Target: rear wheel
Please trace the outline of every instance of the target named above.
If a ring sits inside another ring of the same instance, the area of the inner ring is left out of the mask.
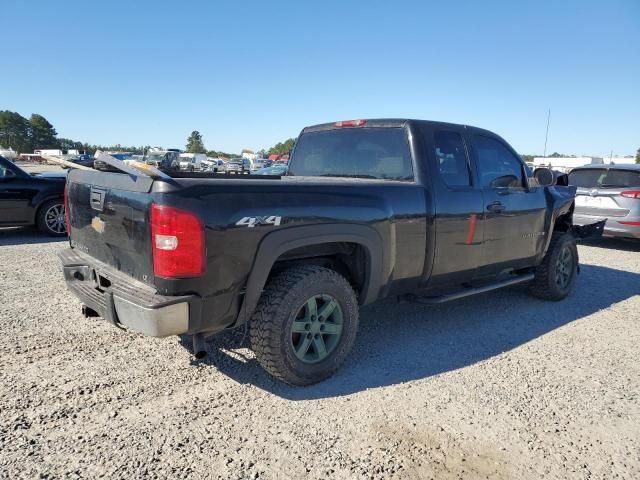
[[[251,345],[259,362],[268,373],[285,382],[296,385],[307,385],[319,382],[329,377],[340,367],[352,348],[358,327],[358,307],[355,293],[346,279],[332,270],[312,265],[307,265],[286,270],[274,278],[267,286],[251,319]]]
[[[575,284],[578,267],[578,254],[575,239],[570,233],[563,233],[559,232],[553,234],[548,250],[542,262],[535,270],[535,277],[530,289],[531,293],[535,296],[543,299],[556,301],[564,299],[572,290]]]
[[[43,204],[38,211],[36,220],[36,224],[39,230],[52,236],[63,236],[66,234],[65,213],[64,204],[61,198],[58,200],[51,200]]]

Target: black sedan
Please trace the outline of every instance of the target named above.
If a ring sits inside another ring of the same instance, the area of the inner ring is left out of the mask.
[[[66,172],[49,172],[29,174],[10,161],[0,155],[0,227],[36,225],[43,232],[53,236],[62,236],[66,234],[64,202],[64,193]]]

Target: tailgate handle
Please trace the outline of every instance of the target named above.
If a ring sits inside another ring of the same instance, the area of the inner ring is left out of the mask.
[[[106,190],[91,187],[90,196],[90,206],[94,209],[99,211],[103,211],[104,207],[104,201],[106,194]]]

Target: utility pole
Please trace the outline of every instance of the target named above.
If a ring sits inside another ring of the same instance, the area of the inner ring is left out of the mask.
[[[543,157],[546,157],[546,153],[548,136],[550,119],[550,109],[549,107],[548,114],[546,130],[545,138],[544,149]]]

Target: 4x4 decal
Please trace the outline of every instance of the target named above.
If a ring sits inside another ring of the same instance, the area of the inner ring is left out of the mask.
[[[257,216],[255,217],[244,217],[235,224],[238,226],[246,226],[250,228],[260,225],[269,225],[278,226],[281,224],[282,216]]]

